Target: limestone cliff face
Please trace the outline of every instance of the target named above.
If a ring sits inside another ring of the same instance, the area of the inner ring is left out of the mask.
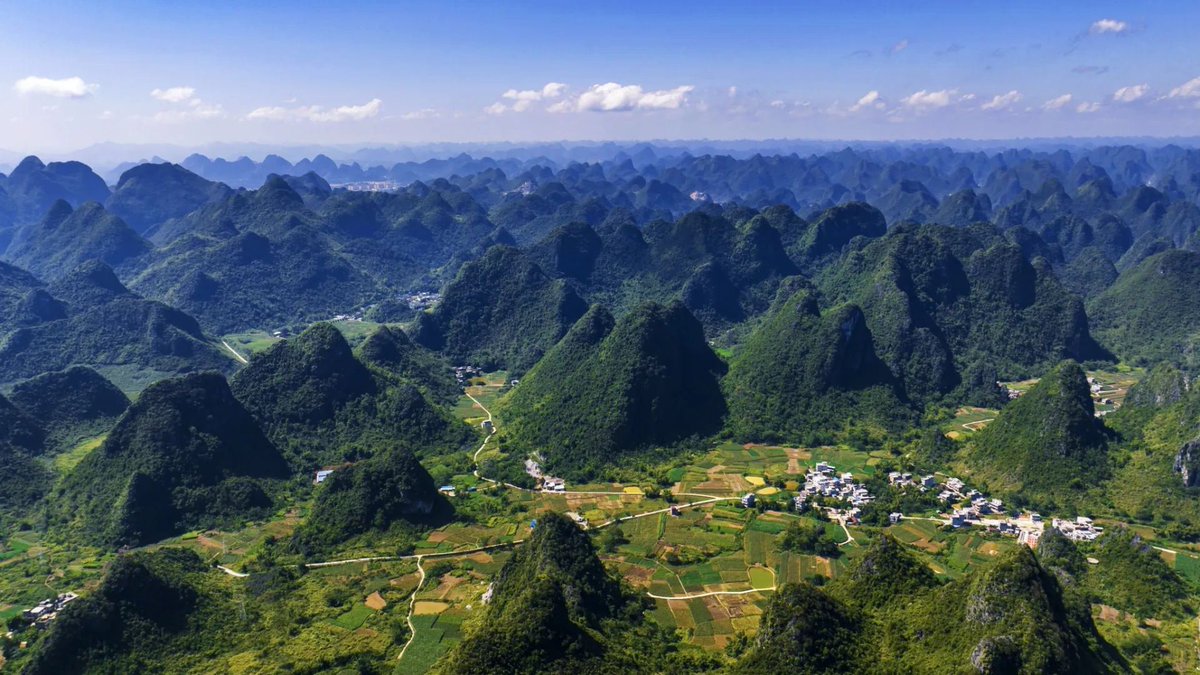
[[[1177,454],[1174,464],[1174,471],[1180,474],[1185,487],[1200,487],[1200,437],[1183,445]]]

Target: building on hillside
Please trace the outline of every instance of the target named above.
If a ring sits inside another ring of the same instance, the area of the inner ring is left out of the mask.
[[[42,627],[55,619],[59,613],[69,604],[78,598],[78,595],[72,592],[58,594],[55,598],[45,600],[35,606],[24,611],[22,615],[25,620],[33,622]]]
[[[903,518],[903,514],[899,512],[893,512],[888,515],[890,525],[891,524],[898,524]]]
[[[756,503],[756,496],[752,493],[748,493],[742,497],[741,502],[742,507],[747,508],[751,508],[755,507]]]
[[[1051,526],[1072,541],[1092,541],[1099,537],[1103,532],[1103,528],[1094,526],[1092,519],[1080,516],[1074,522],[1067,520],[1052,519]]]

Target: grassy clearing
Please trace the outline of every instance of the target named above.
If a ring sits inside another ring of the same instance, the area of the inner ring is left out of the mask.
[[[221,336],[220,340],[224,341],[240,353],[247,356],[264,351],[281,339],[263,330],[252,330]]]
[[[31,544],[24,540],[17,538],[11,538],[0,547],[0,561],[12,559],[17,557],[29,551]]]
[[[62,475],[70,472],[90,453],[101,445],[107,436],[103,435],[83,441],[70,450],[54,457],[52,465],[55,471]]]

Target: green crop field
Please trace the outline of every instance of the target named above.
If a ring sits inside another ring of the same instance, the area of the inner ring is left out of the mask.
[[[775,576],[768,569],[756,567],[748,568],[748,576],[752,587],[758,589],[770,589],[775,583]]]
[[[1200,587],[1200,556],[1193,554],[1183,552],[1179,552],[1175,557],[1174,569],[1184,578],[1188,580],[1193,586]]]
[[[441,655],[448,650],[452,643],[444,639],[446,632],[438,626],[440,615],[419,615],[412,618],[415,634],[395,672],[400,673],[418,673],[427,672]]]
[[[349,630],[354,630],[362,626],[375,612],[359,602],[347,612],[330,621],[334,625]]]

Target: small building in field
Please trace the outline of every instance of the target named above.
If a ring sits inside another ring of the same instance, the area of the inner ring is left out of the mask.
[[[753,508],[756,504],[756,496],[752,493],[748,493],[742,497],[741,502],[742,507],[747,508]]]

